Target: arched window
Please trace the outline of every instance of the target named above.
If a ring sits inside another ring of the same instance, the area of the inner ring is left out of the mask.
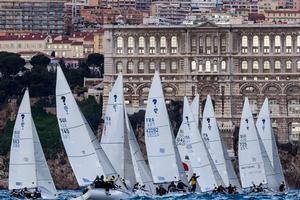
[[[291,70],[292,68],[292,63],[289,59],[287,62],[286,60],[286,68],[287,70]]]
[[[297,38],[297,45],[296,43],[297,49],[297,53],[300,53],[300,35],[298,35]]]
[[[221,70],[226,71],[226,61],[223,60],[221,63]]]
[[[150,72],[154,72],[156,67],[155,64],[155,62],[150,62],[149,65],[149,70]]]
[[[164,37],[163,35],[160,39],[160,53],[165,54],[166,52],[167,43],[165,35]]]
[[[259,65],[258,61],[254,60],[256,61],[253,61],[253,64],[252,69],[257,71],[258,69],[259,71]]]
[[[123,37],[119,36],[118,38],[117,36],[117,54],[122,54],[123,53],[124,43]]]
[[[286,45],[285,43],[286,47],[286,53],[291,53],[292,51],[292,36],[291,35],[287,35],[286,38]]]
[[[132,61],[129,61],[127,64],[127,73],[133,73],[133,69],[134,65]]]
[[[276,70],[280,70],[281,68],[281,62],[277,60],[276,62],[275,60],[275,64],[274,69]]]
[[[196,61],[192,60],[194,61],[191,61],[191,70],[192,72],[197,70],[196,67]]]
[[[138,52],[139,50],[139,54],[144,54],[145,50],[145,39],[142,35],[140,38],[139,36],[139,43],[138,47],[139,49]]]
[[[176,36],[172,36],[171,39],[171,53],[173,54],[177,53],[178,44],[177,41],[177,37]]]
[[[270,68],[270,62],[268,61],[264,61],[263,66],[264,70],[269,70]]]
[[[259,43],[259,37],[255,35],[254,37],[253,35],[253,53],[258,53]]]
[[[264,36],[264,53],[269,53],[270,51],[270,37],[268,36]]]
[[[171,71],[174,72],[177,70],[177,62],[176,61],[172,61],[171,64]]]
[[[140,61],[142,62],[139,62],[138,67],[138,72],[140,73],[144,73],[145,68],[144,67],[144,62]]]
[[[151,36],[149,39],[149,53],[151,54],[155,54],[156,48],[156,41],[154,36]]]
[[[123,66],[122,62],[117,62],[116,65],[116,72],[118,73],[123,71]]]
[[[211,53],[211,49],[212,43],[211,45],[212,41],[211,43],[211,37],[210,36],[206,36],[206,53],[209,54]]]
[[[242,53],[247,53],[248,51],[248,37],[246,36],[242,36]]]
[[[163,60],[161,63],[160,61],[160,70],[162,71],[166,71],[166,64]]]
[[[275,53],[280,53],[281,51],[281,37],[278,35],[276,35],[275,38],[275,46],[274,44],[275,48]]]
[[[242,70],[244,71],[248,70],[248,62],[246,61],[242,61]]]
[[[128,54],[133,54],[134,50],[134,39],[131,35],[129,38],[128,36],[128,42],[127,46],[128,48]]]
[[[211,72],[211,62],[210,61],[206,61],[205,64],[205,72]]]

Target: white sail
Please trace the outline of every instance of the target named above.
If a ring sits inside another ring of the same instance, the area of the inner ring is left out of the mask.
[[[32,119],[33,134],[33,138],[35,153],[36,168],[37,182],[38,188],[41,192],[42,197],[45,199],[52,199],[57,198],[57,191],[54,184],[52,177],[45,158],[40,141],[38,135],[36,128]]]
[[[19,109],[15,123],[12,137],[12,141],[10,154],[9,171],[9,189],[21,189],[25,187],[30,188],[38,187],[37,186],[36,163],[35,159],[33,139],[32,130],[33,130],[32,123],[32,119],[31,112],[29,95],[28,90],[26,90],[21,103]]]
[[[266,98],[260,111],[259,116],[258,114],[256,125],[262,145],[264,149],[267,156],[268,157],[264,159],[265,165],[265,167],[271,167],[272,169],[273,170],[266,169],[267,175],[267,179],[270,175],[272,180],[268,180],[268,185],[272,188],[277,190],[281,182],[284,181],[284,177],[279,157],[276,143],[274,135],[272,131],[272,123],[271,123],[268,99]],[[274,173],[272,173],[268,174],[267,170]],[[274,183],[274,179],[276,180]]]
[[[253,184],[257,185],[261,183],[265,184],[267,183],[267,179],[262,156],[262,152],[260,142],[259,142],[257,130],[255,126],[249,102],[246,96],[244,103],[241,120],[239,133],[238,150],[239,166],[242,188],[250,188]]]
[[[228,187],[230,183],[240,189],[240,185],[232,164],[225,146],[222,141],[217,122],[214,112],[212,101],[210,95],[207,95],[206,101],[203,113],[202,128],[202,136],[207,148],[214,163],[226,187]]]
[[[136,183],[133,167],[132,161],[130,153],[128,141],[125,126],[124,113],[124,109],[123,86],[123,80],[121,72],[117,78],[113,87],[109,95],[108,102],[105,115],[105,124],[104,129],[101,140],[101,145],[104,151],[109,158],[113,166],[118,174],[122,177],[129,181],[131,186],[132,186]]]
[[[145,115],[145,139],[148,158],[151,171],[154,183],[164,183],[173,181],[177,181],[180,179],[187,183],[186,176],[182,166],[182,164],[176,151],[174,144],[174,137],[171,129],[164,97],[160,80],[158,72],[155,72],[149,93],[148,102]]]
[[[140,183],[141,185],[145,185],[147,190],[154,194],[155,193],[155,189],[153,183],[153,181],[150,169],[146,163],[138,143],[128,117],[125,105],[124,104],[125,112],[125,119],[128,136],[130,149],[136,180],[136,181]]]
[[[90,185],[97,175],[104,175],[108,176],[113,175],[117,176],[115,171],[103,150],[86,120],[80,110],[70,89],[60,66],[57,66],[56,98],[57,116],[58,122],[63,143],[69,160],[77,181],[80,186]]]
[[[193,172],[200,176],[197,180],[199,185],[202,192],[210,191],[214,189],[214,187],[220,184],[223,184],[219,175],[210,157],[208,152],[202,139],[198,128],[192,112],[189,105],[186,96],[184,99],[183,116],[183,120],[181,125],[179,129],[179,133],[178,137],[181,137],[181,133],[184,139],[180,141],[184,141],[186,146],[187,151],[187,155],[183,155],[181,152],[181,157],[184,158],[189,157]],[[177,139],[177,145],[178,143],[178,138]]]
[[[199,127],[199,116],[200,118],[199,109],[199,94],[196,94],[191,104],[191,110],[193,114],[197,127]]]

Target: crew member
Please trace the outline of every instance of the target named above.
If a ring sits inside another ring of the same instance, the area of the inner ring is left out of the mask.
[[[177,190],[181,192],[186,192],[185,188],[189,187],[180,180],[179,181],[177,185]]]
[[[197,183],[197,179],[200,177],[195,175],[197,174],[195,173],[192,174],[194,175],[190,178],[189,183],[191,183],[191,192],[195,192],[196,190]]]
[[[284,192],[286,190],[284,181],[283,180],[279,187],[279,191],[282,192]]]
[[[176,192],[176,186],[173,180],[170,185],[168,187],[168,192]]]

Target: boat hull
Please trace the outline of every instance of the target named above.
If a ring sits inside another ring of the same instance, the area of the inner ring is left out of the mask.
[[[105,189],[101,188],[97,189],[91,189],[89,190],[84,194],[76,198],[73,199],[76,200],[118,200],[130,198],[134,196],[134,195],[129,192],[121,190],[109,190],[109,194],[106,193]]]

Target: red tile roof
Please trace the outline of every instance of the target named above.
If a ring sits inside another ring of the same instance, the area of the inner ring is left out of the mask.
[[[48,36],[49,35],[45,35],[36,33],[30,33],[32,34],[20,35],[8,35],[0,36],[0,40],[9,40],[7,41],[12,40],[45,40]]]

